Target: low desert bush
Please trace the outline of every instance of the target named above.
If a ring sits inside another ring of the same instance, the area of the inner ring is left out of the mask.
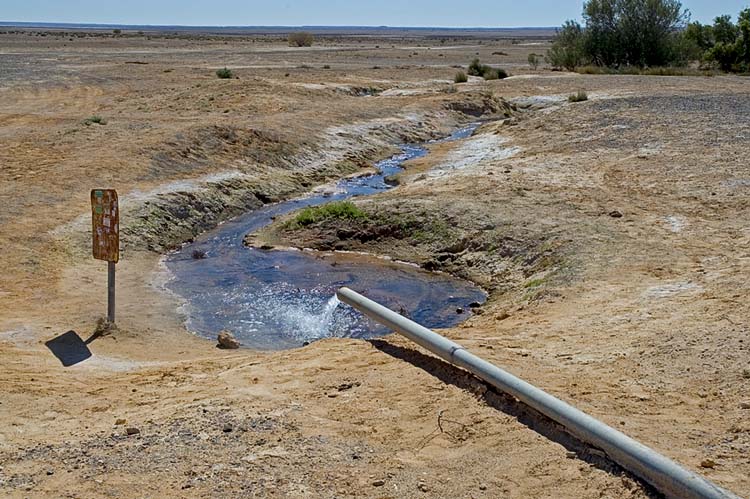
[[[487,65],[481,64],[480,59],[476,58],[470,63],[467,71],[468,75],[475,76],[484,76],[484,74],[492,69],[491,67]]]
[[[496,79],[504,79],[508,77],[509,75],[505,70],[501,68],[496,68],[498,69],[492,69],[489,73],[484,75],[485,80]]]
[[[297,47],[311,47],[314,41],[314,37],[311,33],[302,31],[300,32],[294,32],[289,34],[288,38],[288,42],[290,46]]]
[[[536,70],[538,67],[540,63],[540,58],[537,54],[533,53],[532,53],[528,55],[528,62],[532,69]]]
[[[484,72],[483,77],[486,80],[494,80],[499,79],[499,75],[497,71],[495,69],[491,69]]]
[[[468,81],[468,77],[466,73],[464,71],[460,71],[455,74],[454,78],[454,82],[458,84],[459,83],[465,83]]]
[[[469,66],[467,71],[468,75],[477,76],[482,76],[485,80],[502,79],[507,78],[508,74],[505,70],[498,68],[497,69],[481,63],[479,59],[475,58]]]
[[[107,121],[102,117],[97,115],[93,115],[83,121],[85,125],[97,124],[100,125],[106,125]]]
[[[573,94],[568,97],[568,101],[573,103],[580,102],[588,100],[588,96],[586,92],[581,90],[582,91],[579,91],[575,94]]]
[[[216,71],[216,76],[221,79],[231,79],[233,76],[233,72],[229,69],[225,67]]]

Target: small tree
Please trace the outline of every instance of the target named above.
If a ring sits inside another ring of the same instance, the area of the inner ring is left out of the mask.
[[[583,15],[586,25],[586,40],[585,49],[588,55],[596,64],[609,66],[632,65],[643,67],[668,65],[673,61],[675,44],[679,33],[685,28],[689,19],[689,14],[678,0],[589,0],[584,5]]]
[[[532,69],[536,70],[538,68],[540,61],[539,57],[536,53],[532,53],[528,55],[528,62]]]
[[[750,71],[750,7],[740,12],[738,25],[741,35],[740,39],[738,41],[740,56],[743,63],[742,71]]]
[[[738,27],[733,23],[730,15],[722,15],[724,16],[719,16],[714,19],[714,24],[712,28],[713,38],[716,43],[733,44],[736,40],[739,33]]]
[[[705,61],[716,64],[721,70],[743,72],[750,70],[750,9],[745,9],[739,13],[737,25],[733,23],[730,16],[720,16],[715,18],[713,26],[701,27],[701,31],[708,31],[712,36],[705,41],[704,56]],[[693,40],[697,38],[696,32],[699,28],[694,28],[685,33]]]
[[[547,59],[552,66],[559,69],[563,68],[572,71],[583,63],[584,57],[584,32],[580,24],[574,21],[570,20],[565,22],[561,29],[557,31],[552,45],[547,54]]]
[[[308,47],[312,46],[314,41],[314,37],[311,33],[302,31],[303,32],[298,32],[290,33],[288,37],[288,42],[290,46],[297,47]]]
[[[714,44],[714,36],[712,26],[706,24],[705,26],[698,22],[690,22],[682,36],[694,47],[702,52],[711,48]]]

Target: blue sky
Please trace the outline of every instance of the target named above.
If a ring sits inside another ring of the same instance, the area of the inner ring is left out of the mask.
[[[0,21],[80,22],[134,24],[213,25],[288,25],[437,26],[474,27],[557,26],[566,19],[579,17],[582,5],[581,0],[526,0],[522,2],[510,0],[380,0],[373,1],[341,0],[304,1],[300,0],[33,0],[0,0]],[[694,19],[707,22],[717,15],[727,13],[735,16],[750,0],[684,0],[683,5],[691,10]]]

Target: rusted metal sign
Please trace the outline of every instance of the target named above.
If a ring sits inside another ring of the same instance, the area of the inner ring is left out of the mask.
[[[91,191],[92,215],[93,253],[93,258],[115,263],[119,261],[119,214],[118,197],[116,191],[112,189],[95,189]]]

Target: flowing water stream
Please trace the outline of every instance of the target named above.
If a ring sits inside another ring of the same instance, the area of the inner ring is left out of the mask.
[[[258,349],[273,350],[298,347],[319,339],[330,337],[368,338],[387,334],[388,330],[366,318],[348,306],[340,305],[334,293],[340,286],[348,286],[428,327],[452,327],[468,318],[469,303],[485,301],[486,294],[472,283],[443,274],[428,272],[415,266],[364,255],[288,250],[262,250],[244,247],[243,237],[271,223],[275,217],[306,207],[358,196],[374,194],[391,188],[384,179],[402,170],[403,161],[427,155],[427,149],[420,145],[403,145],[401,153],[376,164],[379,173],[340,181],[332,195],[314,195],[266,206],[236,218],[204,234],[167,257],[166,264],[172,275],[168,287],[183,299],[188,329],[206,338],[215,339],[219,330],[228,329],[245,346]],[[469,137],[478,125],[474,124],[457,130],[444,141]],[[193,259],[194,251],[205,252],[206,259]]]

